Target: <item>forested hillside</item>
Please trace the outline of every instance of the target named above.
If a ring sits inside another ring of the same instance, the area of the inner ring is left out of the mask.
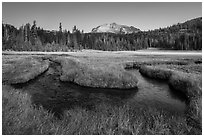
[[[87,49],[92,49],[112,51],[113,50],[133,50],[144,49],[149,47],[153,47],[166,49],[183,50],[202,50],[202,17],[194,19],[185,22],[176,24],[169,27],[148,31],[140,31],[136,33],[128,34],[101,33],[85,33],[82,31],[78,30],[76,26],[74,26],[71,32],[63,28],[60,22],[58,31],[45,30],[42,28],[38,27],[35,20],[32,25],[28,23],[22,26],[18,29],[12,25],[6,24],[2,24],[2,50],[27,51],[65,51]]]

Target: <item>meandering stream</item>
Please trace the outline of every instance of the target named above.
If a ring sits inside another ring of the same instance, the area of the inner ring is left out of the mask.
[[[97,103],[108,102],[118,104],[122,104],[127,102],[135,105],[139,107],[144,107],[148,106],[156,108],[174,112],[183,113],[185,109],[185,99],[174,91],[171,90],[166,82],[162,81],[158,81],[150,79],[144,77],[136,70],[127,70],[133,73],[137,73],[137,77],[139,81],[138,88],[132,89],[123,90],[117,89],[109,89],[95,88],[83,87],[73,83],[61,82],[59,78],[61,74],[61,66],[53,61],[48,70],[43,74],[37,78],[25,84],[19,85],[15,87],[21,88],[26,91],[30,93],[32,98],[32,102],[36,105],[41,105],[47,109],[52,111],[57,114],[61,114],[65,109],[76,107],[84,107],[90,109],[94,109]]]
[[[139,81],[138,84],[138,91],[131,100],[133,102],[139,106],[145,106],[143,105],[150,106],[160,108],[172,111],[183,112],[185,111],[186,103],[185,105],[185,100],[186,100],[184,96],[176,91],[173,90],[168,86],[167,81],[156,80],[144,77],[145,76],[142,76],[138,70],[129,70],[133,73],[136,73]]]

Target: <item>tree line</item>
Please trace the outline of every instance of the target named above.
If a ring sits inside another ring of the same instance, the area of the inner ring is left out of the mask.
[[[173,25],[169,27],[157,29],[149,31],[142,31],[137,33],[127,34],[100,33],[85,33],[74,26],[71,33],[69,30],[63,30],[62,24],[59,22],[59,30],[57,31],[44,30],[43,28],[37,27],[35,20],[31,26],[29,23],[23,25],[18,29],[11,25],[7,24],[2,24],[2,50],[27,51],[65,51],[87,49],[92,49],[108,51],[132,50],[145,49],[151,47],[166,49],[181,50],[202,50],[202,18],[195,18],[197,19],[190,20],[184,23]]]

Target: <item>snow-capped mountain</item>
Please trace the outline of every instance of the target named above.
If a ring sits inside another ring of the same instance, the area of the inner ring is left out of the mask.
[[[92,33],[112,33],[121,34],[125,34],[136,33],[140,31],[141,30],[132,26],[128,27],[130,26],[115,24],[117,23],[109,23],[111,24],[105,23],[107,24],[104,24],[92,29]]]

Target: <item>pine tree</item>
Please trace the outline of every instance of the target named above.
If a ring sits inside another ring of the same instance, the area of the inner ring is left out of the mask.
[[[33,24],[31,28],[31,38],[30,41],[31,39],[31,44],[34,45],[36,45],[37,33],[36,21],[34,19]]]
[[[62,31],[62,25],[60,21],[59,30],[61,33]]]
[[[58,44],[62,45],[63,44],[62,40],[63,42],[63,35],[62,30],[62,26],[61,21],[59,25],[58,39]]]

